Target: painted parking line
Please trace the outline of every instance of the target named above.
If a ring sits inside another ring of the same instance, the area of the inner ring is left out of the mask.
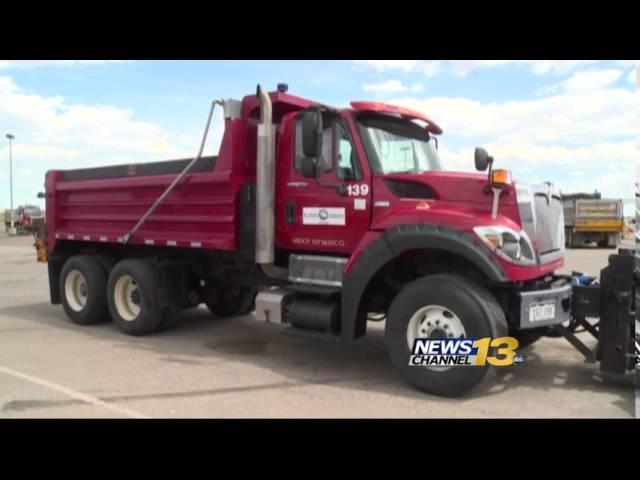
[[[133,418],[151,418],[147,416],[135,411],[105,402],[97,398],[87,394],[73,390],[64,386],[17,371],[6,367],[0,366],[0,372],[50,389],[91,405],[104,408],[127,416]]]

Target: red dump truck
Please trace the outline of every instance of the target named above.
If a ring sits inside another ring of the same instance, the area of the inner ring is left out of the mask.
[[[111,319],[126,335],[148,335],[159,329],[173,312],[205,303],[216,316],[233,316],[255,311],[255,319],[282,324],[298,333],[340,338],[348,345],[366,334],[368,321],[386,319],[385,336],[390,359],[408,382],[424,391],[447,396],[462,395],[483,382],[494,367],[410,367],[408,358],[415,338],[470,338],[516,336],[522,345],[536,340],[550,327],[571,320],[572,279],[554,274],[564,263],[564,220],[560,194],[550,183],[535,187],[514,182],[509,171],[493,169],[493,160],[483,149],[476,149],[476,167],[484,174],[447,171],[438,152],[439,125],[420,112],[373,102],[355,102],[340,110],[289,94],[285,84],[268,93],[261,88],[241,100],[226,99],[213,102],[199,153],[192,159],[47,172],[46,177],[46,231],[36,243],[48,262],[51,303],[62,304],[71,321],[83,325]],[[224,109],[225,130],[218,156],[201,156],[215,106]]]
[[[11,215],[11,210],[5,211],[5,223],[6,231],[9,232],[12,225],[12,221],[17,234],[20,235],[32,233],[36,230],[37,224],[44,220],[44,216],[40,207],[33,205],[25,205],[19,207],[13,211],[13,219]]]

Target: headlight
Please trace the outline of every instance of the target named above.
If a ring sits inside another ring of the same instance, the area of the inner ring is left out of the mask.
[[[517,232],[511,229],[505,227],[491,226],[482,226],[473,228],[476,234],[489,248],[497,253],[501,257],[510,262],[525,265],[536,264],[534,250],[526,231]]]

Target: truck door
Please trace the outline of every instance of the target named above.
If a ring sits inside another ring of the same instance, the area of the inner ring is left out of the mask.
[[[319,162],[320,172],[317,179],[302,176],[302,120],[300,115],[292,115],[288,122],[283,122],[283,128],[291,130],[291,135],[284,135],[282,140],[289,136],[289,148],[279,148],[278,157],[277,204],[277,246],[282,249],[318,252],[351,253],[369,228],[371,207],[371,185],[368,171],[356,148],[354,133],[345,118],[335,116],[328,122],[324,122],[322,157]]]

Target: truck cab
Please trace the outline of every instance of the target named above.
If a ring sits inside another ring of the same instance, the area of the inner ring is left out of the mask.
[[[353,102],[350,108],[339,110],[310,103],[273,121],[279,125],[275,133],[274,260],[269,260],[287,269],[286,278],[290,283],[279,298],[271,292],[257,298],[257,315],[268,319],[271,311],[286,311],[286,297],[296,296],[298,304],[310,303],[289,313],[290,323],[340,334],[348,342],[363,336],[372,313],[385,319],[403,288],[426,277],[454,276],[487,288],[507,318],[504,330],[519,336],[525,344],[535,340],[545,327],[567,321],[570,315],[571,282],[553,273],[564,265],[564,224],[561,194],[551,183],[533,187],[513,180],[510,172],[493,168],[493,160],[483,149],[476,150],[476,167],[482,174],[449,171],[438,150],[443,129],[427,116],[404,108],[374,102]],[[309,314],[319,306],[307,293],[312,291],[336,299],[340,320],[336,322],[334,308],[323,309],[324,321]],[[289,101],[287,93],[280,92],[274,96],[263,95],[263,104],[273,100],[273,106],[261,108],[278,111],[277,103]],[[268,156],[258,156],[258,163],[269,163]],[[259,207],[257,214],[273,215]]]
[[[536,187],[516,183],[506,170],[495,171],[493,177],[483,173],[465,173],[449,170],[438,149],[442,129],[425,115],[398,107],[370,102],[353,102],[353,108],[322,113],[322,134],[319,138],[319,157],[305,156],[303,139],[305,111],[287,114],[282,120],[277,152],[276,203],[277,246],[282,249],[332,253],[357,256],[365,241],[398,225],[429,224],[452,228],[478,238],[495,253],[496,259],[511,281],[538,278],[563,266],[564,248],[561,224],[562,207],[558,193],[550,184]],[[499,245],[503,239],[518,246]],[[495,190],[500,191],[494,213]]]
[[[42,220],[44,216],[40,207],[33,205],[21,205],[13,211],[13,223],[17,234],[20,235],[27,233],[33,233],[35,228],[35,224]],[[7,232],[10,230],[12,218],[12,213],[10,209],[5,212],[5,221]]]

